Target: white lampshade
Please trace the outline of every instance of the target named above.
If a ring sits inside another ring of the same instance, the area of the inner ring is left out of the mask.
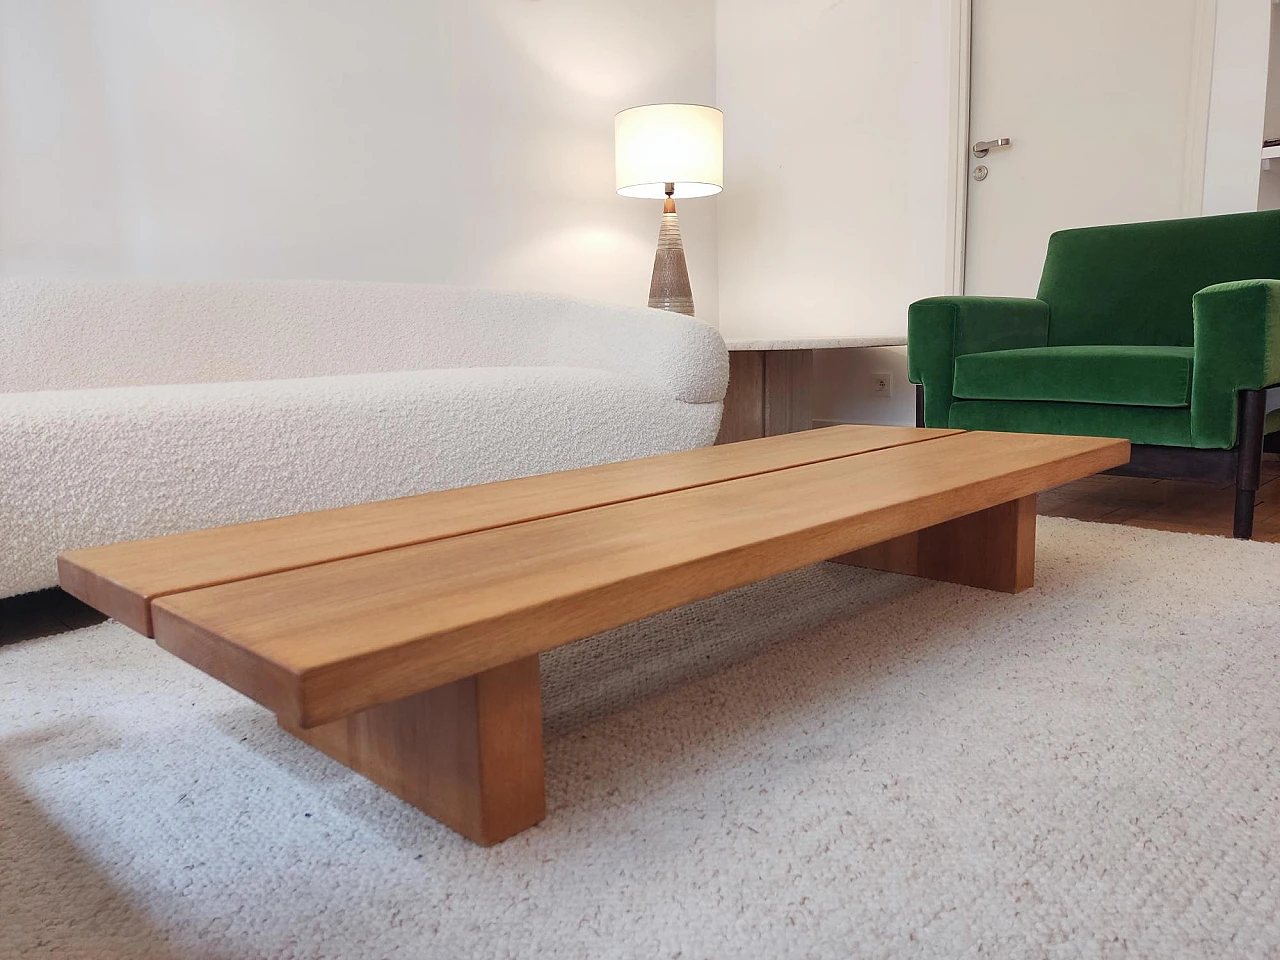
[[[674,184],[676,199],[709,196],[720,192],[723,185],[723,114],[714,107],[689,104],[656,104],[629,108],[615,116],[615,156],[617,193],[629,197],[659,199],[666,197],[666,183]]]

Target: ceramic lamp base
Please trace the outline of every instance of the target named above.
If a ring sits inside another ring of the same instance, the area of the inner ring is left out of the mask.
[[[694,316],[694,304],[674,199],[668,196],[664,205],[655,257],[648,302],[649,307]]]

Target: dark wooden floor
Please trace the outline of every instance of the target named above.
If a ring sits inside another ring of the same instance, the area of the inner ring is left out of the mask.
[[[1165,530],[1231,537],[1235,494],[1233,484],[1186,482],[1097,475],[1042,493],[1039,498],[1039,514]],[[1264,458],[1255,514],[1254,540],[1280,543],[1280,457],[1268,453]]]
[[[1173,531],[1224,536],[1231,536],[1234,490],[1231,484],[1193,483],[1098,475],[1042,493],[1039,498],[1040,514]],[[0,600],[0,644],[46,636],[98,623],[104,619],[100,614],[57,589]],[[1264,459],[1261,486],[1258,496],[1254,540],[1280,543],[1280,457],[1269,453]]]

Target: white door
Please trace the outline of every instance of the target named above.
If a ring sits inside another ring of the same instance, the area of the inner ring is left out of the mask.
[[[970,143],[1006,138],[1010,141],[978,159],[970,148],[964,292],[978,295],[1035,296],[1049,233],[1061,228],[1196,215],[1200,210],[1212,45],[1213,1],[1207,0],[972,0]]]

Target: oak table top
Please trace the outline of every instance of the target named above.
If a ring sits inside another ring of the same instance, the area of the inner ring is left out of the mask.
[[[1036,492],[1127,462],[1125,440],[846,425],[595,467],[65,553],[58,559],[63,588],[275,712],[287,729],[481,843],[494,842],[539,820],[542,810],[537,654],[622,624],[828,558],[1013,592],[1032,584]]]

